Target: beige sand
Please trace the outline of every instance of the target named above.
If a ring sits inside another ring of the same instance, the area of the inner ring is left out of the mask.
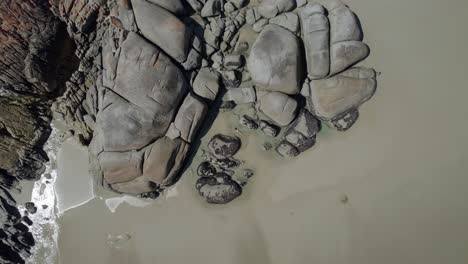
[[[316,147],[292,162],[281,162],[260,155],[253,137],[242,151],[242,157],[255,157],[249,165],[257,169],[257,174],[247,186],[244,195],[227,206],[211,206],[203,202],[194,191],[195,175],[186,174],[171,192],[171,198],[164,198],[143,208],[122,204],[112,214],[103,200],[97,198],[86,204],[65,213],[60,220],[60,258],[62,264],[88,263],[105,264],[154,264],[212,263],[229,264],[363,264],[468,263],[468,206],[467,200],[468,178],[468,125],[464,121],[468,112],[466,74],[468,37],[466,33],[468,2],[463,0],[380,0],[353,0],[348,2],[362,20],[366,41],[372,49],[372,55],[363,65],[375,67],[380,72],[378,94],[361,109],[361,119],[348,133],[342,133],[326,130],[321,133]]]

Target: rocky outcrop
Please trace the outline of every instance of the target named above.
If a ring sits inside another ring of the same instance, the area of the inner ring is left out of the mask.
[[[345,131],[358,121],[360,106],[375,94],[377,80],[375,70],[354,66],[369,55],[369,48],[364,42],[359,20],[349,7],[337,0],[327,1],[324,7],[312,1],[280,0],[249,1],[239,0],[99,0],[64,0],[32,1],[7,0],[0,3],[0,176],[0,208],[5,216],[0,221],[0,245],[2,261],[17,263],[29,253],[32,242],[27,230],[27,220],[20,217],[14,201],[7,189],[15,187],[18,180],[38,178],[47,158],[41,147],[50,132],[49,123],[53,112],[84,145],[90,145],[92,171],[105,187],[118,192],[154,198],[167,187],[176,182],[199,145],[198,135],[207,118],[213,121],[218,110],[236,112],[238,122],[246,132],[265,136],[264,151],[276,150],[280,156],[294,157],[313,147],[319,136],[320,127],[325,124],[340,131]],[[253,176],[250,169],[242,169],[243,162],[234,157],[242,144],[237,137],[217,135],[208,143],[204,162],[196,169],[199,176],[195,188],[207,202],[217,204],[230,202],[240,195],[247,181],[240,179],[238,175]]]
[[[318,4],[285,0],[277,1],[264,1],[258,6],[241,1],[188,1],[194,12],[187,9],[181,1],[139,0],[110,2],[78,1],[51,1],[51,9],[67,26],[67,31],[74,40],[80,62],[78,68],[66,81],[64,95],[54,104],[53,111],[77,133],[85,144],[91,142],[90,150],[99,162],[95,170],[111,188],[116,187],[122,192],[138,193],[129,186],[137,186],[136,190],[160,190],[183,166],[183,159],[202,125],[210,104],[224,88],[228,88],[223,98],[227,105],[254,104],[265,121],[243,115],[239,122],[252,131],[260,128],[267,136],[276,137],[281,130],[276,126],[286,128],[285,142],[301,152],[313,145],[315,135],[305,135],[294,129],[306,112],[315,116],[338,130],[346,130],[357,120],[357,108],[375,92],[375,75],[363,69],[347,69],[368,56],[368,48],[362,42],[362,32],[356,16],[348,7],[338,1],[322,6]],[[156,177],[144,172],[144,167],[167,166]],[[168,154],[148,155],[155,144],[164,146]],[[304,110],[302,95],[305,99],[308,111]],[[181,164],[173,162],[179,157]]]

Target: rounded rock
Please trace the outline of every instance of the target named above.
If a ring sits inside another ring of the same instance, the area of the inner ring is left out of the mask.
[[[240,139],[236,137],[219,134],[217,134],[209,141],[208,146],[211,152],[215,157],[220,159],[225,158],[231,157],[240,149],[241,143]]]

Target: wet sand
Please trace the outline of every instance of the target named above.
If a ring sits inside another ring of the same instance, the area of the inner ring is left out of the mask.
[[[68,210],[72,209],[91,200],[94,196],[93,186],[93,182],[92,178],[89,174],[89,167],[88,162],[89,160],[87,148],[79,145],[76,141],[71,138],[63,142],[58,154],[58,167],[59,175],[55,183],[55,189],[57,200],[57,205],[58,213],[61,214]]]
[[[415,264],[464,263],[468,262],[468,206],[466,202],[468,185],[468,142],[465,138],[468,133],[468,126],[464,121],[468,110],[464,63],[468,60],[468,36],[464,33],[467,20],[468,2],[460,0],[438,1],[433,0],[389,1],[349,0],[349,5],[360,17],[365,34],[365,41],[371,46],[372,54],[362,65],[373,67],[380,72],[378,91],[374,98],[362,107],[360,119],[350,131],[342,133],[325,129],[319,134],[317,146],[293,161],[286,162],[263,155],[254,137],[243,138],[244,146],[239,155],[257,173],[244,190],[244,194],[227,206],[208,205],[198,196],[193,186],[197,177],[189,172],[169,191],[171,197],[163,197],[142,208],[123,203],[112,213],[106,205],[106,198],[97,197],[85,204],[65,212],[59,220],[60,263],[141,264],[162,263],[166,264],[197,263],[314,264],[384,263]],[[220,117],[214,126],[226,130]]]

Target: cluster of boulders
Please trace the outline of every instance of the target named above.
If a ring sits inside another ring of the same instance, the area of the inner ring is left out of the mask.
[[[252,116],[241,115],[240,123],[246,127],[254,130],[259,128],[268,135],[274,137],[281,133],[282,140],[272,142],[281,156],[294,157],[314,146],[322,122],[340,131],[345,131],[353,125],[359,116],[358,107],[369,99],[374,94],[376,87],[376,72],[372,69],[353,66],[364,59],[369,55],[369,47],[362,42],[363,34],[357,16],[341,1],[325,1],[323,6],[315,2],[309,1],[284,0],[276,1],[265,0],[256,6],[248,6],[245,11],[247,25],[240,30],[240,39],[237,46],[243,48],[232,53],[245,55],[246,66],[242,72],[243,79],[239,88],[229,88],[223,99],[236,104],[251,104],[258,112]]]
[[[211,138],[207,145],[207,150],[203,155],[204,161],[199,164],[196,171],[199,177],[196,183],[196,188],[201,196],[209,203],[216,204],[227,204],[242,194],[242,188],[253,175],[253,171],[245,168],[243,169],[240,168],[242,162],[234,157],[241,147],[241,141],[238,137],[225,135],[221,134],[217,134]]]
[[[354,66],[369,55],[369,47],[363,43],[363,34],[357,16],[340,0],[315,1],[301,0],[76,0],[24,1],[10,0],[0,2],[0,155],[0,210],[4,216],[0,222],[0,261],[20,263],[32,244],[22,220],[8,191],[17,185],[17,179],[35,179],[43,172],[47,158],[41,148],[50,133],[51,105],[55,116],[62,120],[82,143],[90,146],[92,169],[104,185],[116,191],[156,198],[160,191],[175,182],[183,171],[188,156],[195,152],[197,135],[208,114],[242,108],[236,106],[249,105],[256,113],[240,113],[239,122],[246,129],[259,131],[271,140],[264,149],[275,149],[281,156],[294,157],[312,147],[323,123],[342,132],[350,128],[359,117],[359,106],[371,98],[376,89],[376,72],[372,69]],[[242,191],[241,183],[230,174],[229,168],[240,163],[232,157],[220,157],[212,148],[211,157],[201,168],[197,189],[209,202],[224,203],[236,198]]]
[[[258,4],[244,0],[120,0],[106,2],[108,13],[99,11],[99,5],[87,4],[76,12],[62,4],[59,12],[84,19],[68,20],[68,25],[79,45],[79,50],[86,50],[80,58],[88,64],[79,66],[93,74],[78,71],[71,76],[65,98],[56,105],[56,112],[62,113],[65,120],[70,119],[85,143],[90,142],[94,174],[101,177],[104,185],[115,191],[148,197],[157,197],[159,192],[176,181],[184,169],[188,156],[195,151],[192,147],[208,113],[212,112],[218,98],[222,97],[221,111],[230,111],[238,105],[252,105],[256,111],[255,115],[241,114],[240,123],[246,128],[260,131],[272,139],[271,146],[282,156],[293,157],[314,146],[322,122],[341,131],[347,130],[357,119],[359,106],[372,96],[376,87],[375,72],[371,69],[352,66],[369,56],[369,48],[362,41],[362,32],[356,15],[339,0],[327,1],[325,6],[310,1],[290,0],[265,0]],[[86,41],[83,33],[90,31],[89,14],[95,14],[95,34]]]

